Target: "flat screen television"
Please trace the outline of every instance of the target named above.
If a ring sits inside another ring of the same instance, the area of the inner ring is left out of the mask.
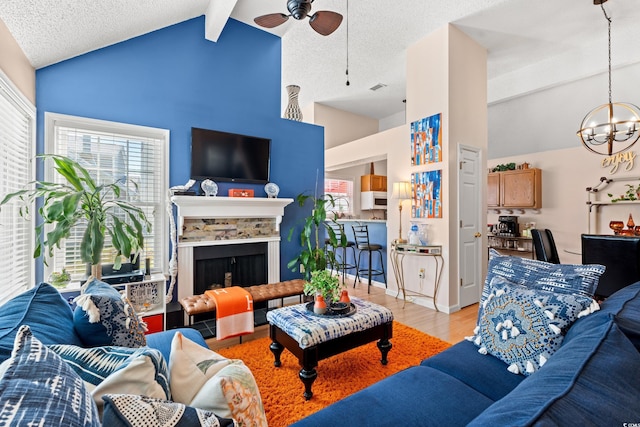
[[[265,183],[269,182],[270,151],[271,139],[256,137],[200,128],[192,128],[191,137],[191,178],[197,180],[210,179],[216,181],[251,183]]]

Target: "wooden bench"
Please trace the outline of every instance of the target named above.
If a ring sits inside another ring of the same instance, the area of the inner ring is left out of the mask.
[[[246,287],[244,289],[248,291],[252,296],[254,304],[261,302],[280,299],[282,306],[284,297],[303,296],[304,280],[300,279]],[[216,308],[215,301],[204,294],[186,297],[179,301],[183,308],[185,313],[189,316],[189,325],[191,325],[193,316],[204,313],[215,312]]]

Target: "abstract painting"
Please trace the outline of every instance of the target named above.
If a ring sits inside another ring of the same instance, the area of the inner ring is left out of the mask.
[[[442,161],[442,145],[441,122],[441,114],[437,114],[411,123],[411,165],[416,166],[440,162]]]
[[[412,218],[442,218],[442,203],[441,188],[442,170],[435,170],[413,173],[411,176],[412,198]]]

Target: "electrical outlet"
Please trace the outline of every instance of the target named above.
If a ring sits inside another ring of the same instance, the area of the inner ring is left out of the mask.
[[[425,277],[425,269],[420,267],[418,276],[420,279],[424,279]]]
[[[301,264],[299,267],[300,273],[305,273],[305,270],[304,265]]]

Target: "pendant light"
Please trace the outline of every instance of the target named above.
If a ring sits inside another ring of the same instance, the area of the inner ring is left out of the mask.
[[[608,24],[608,103],[599,106],[589,112],[583,120],[577,134],[584,146],[593,153],[609,156],[628,149],[635,144],[640,137],[640,110],[637,106],[627,103],[613,103],[611,86],[611,19],[602,5],[608,0],[594,0],[594,4],[601,7]]]

